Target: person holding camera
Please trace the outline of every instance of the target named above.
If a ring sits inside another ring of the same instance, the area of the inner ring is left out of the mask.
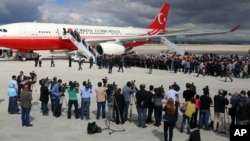
[[[229,103],[229,101],[225,96],[227,95],[227,91],[223,90],[224,89],[219,89],[218,91],[218,95],[215,95],[214,98],[214,118],[213,129],[214,131],[218,131],[218,133],[226,133],[224,126],[225,119],[225,115],[226,105],[230,104]],[[218,125],[218,130],[217,127],[217,123]]]
[[[131,102],[131,94],[132,96],[135,91],[136,93],[136,89],[132,89],[132,84],[129,80],[126,85],[126,86],[123,87],[122,92],[122,93],[124,97],[125,104],[123,118],[124,116],[124,121],[127,121],[128,117],[128,114],[129,106]]]
[[[116,124],[124,124],[123,114],[124,106],[125,104],[123,95],[121,93],[121,88],[117,88],[115,91],[114,98],[115,96],[114,106],[114,110],[115,120]]]
[[[67,90],[69,99],[68,102],[68,114],[67,116],[69,120],[71,117],[71,111],[72,105],[74,105],[75,111],[75,118],[78,119],[79,117],[78,103],[77,94],[79,91],[79,85],[78,83],[74,83],[71,81],[70,80],[69,85],[71,87],[67,88]]]
[[[200,96],[200,108],[199,123],[199,127],[200,129],[204,127],[205,130],[210,130],[208,125],[210,113],[210,107],[213,103],[211,97],[209,95],[209,89],[207,85],[204,89],[203,87],[203,95]]]
[[[103,119],[106,118],[105,114],[106,110],[105,112],[106,106],[106,99],[107,95],[106,94],[106,90],[109,88],[105,87],[102,87],[102,82],[98,82],[98,88],[95,89],[96,94],[97,108],[96,118],[98,121],[100,117],[100,113]]]
[[[90,112],[90,105],[91,95],[93,92],[91,87],[86,87],[87,83],[86,81],[83,81],[82,86],[80,89],[81,93],[81,120],[85,119],[84,118],[85,115],[86,120],[89,120],[90,118],[89,114]]]
[[[52,98],[52,103],[50,104],[53,104],[53,108],[52,110],[53,114],[55,117],[59,117],[60,116],[60,112],[61,108],[60,109],[60,105],[59,101],[60,103],[60,98],[61,94],[60,90],[59,90],[62,84],[62,80],[60,79],[59,79],[56,84],[53,85],[51,92]]]
[[[147,91],[145,89],[145,84],[141,84],[140,86],[140,90],[136,92],[136,96],[135,94],[136,98],[137,107],[138,117],[138,125],[139,129],[140,127],[144,128],[148,127],[144,124],[146,124],[146,116],[149,99],[149,96]]]

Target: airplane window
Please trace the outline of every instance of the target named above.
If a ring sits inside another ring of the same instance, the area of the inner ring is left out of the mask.
[[[7,30],[5,29],[3,29],[3,32],[7,32]]]
[[[2,32],[2,29],[0,29],[0,32]]]

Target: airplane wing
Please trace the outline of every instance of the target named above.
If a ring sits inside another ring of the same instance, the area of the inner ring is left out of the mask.
[[[116,42],[115,41],[122,43],[127,43],[135,41],[144,41],[150,39],[154,39],[164,37],[175,37],[179,36],[190,37],[201,36],[212,35],[221,34],[225,34],[236,31],[240,26],[241,25],[237,25],[235,26],[229,30],[225,31],[209,32],[193,33],[181,32],[172,32],[163,34],[153,35],[136,36],[128,37],[118,38],[100,39],[96,39],[86,40],[88,43],[93,45],[104,42],[112,41]]]
[[[175,44],[171,42],[165,37],[161,37],[161,42],[167,45],[167,47],[168,47],[176,52],[177,54],[184,55],[184,51],[179,47]]]

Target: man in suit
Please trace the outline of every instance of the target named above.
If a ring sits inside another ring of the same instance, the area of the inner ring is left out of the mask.
[[[17,94],[18,98],[18,101],[20,101],[20,96],[21,90],[23,87],[24,83],[26,79],[26,77],[23,72],[24,71],[20,71],[20,73],[17,78],[18,90],[18,94],[17,92],[18,96]]]

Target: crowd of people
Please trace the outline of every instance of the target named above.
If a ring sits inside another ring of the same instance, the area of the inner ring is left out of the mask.
[[[236,78],[249,78],[250,70],[250,60],[249,55],[247,56],[240,57],[236,55],[225,56],[221,56],[211,53],[201,54],[203,55],[199,56],[186,52],[183,56],[175,54],[174,55],[160,56],[146,55],[148,56],[142,55],[130,55],[132,54],[115,56],[116,55],[103,55],[97,57],[97,64],[101,70],[101,68],[109,68],[109,73],[111,73],[113,66],[119,67],[118,71],[124,66],[125,68],[136,67],[146,68],[149,69],[149,74],[151,74],[153,69],[157,69],[169,71],[188,73],[188,74],[193,73],[197,73],[197,78],[201,74],[204,76],[208,75],[217,77],[218,76],[225,77],[225,81],[227,81],[227,76],[232,82],[231,74]]]
[[[230,99],[227,98],[228,92],[222,89],[218,90],[218,94],[211,98],[209,94],[209,89],[207,85],[203,90],[203,95],[196,94],[192,87],[193,84],[187,83],[185,91],[181,91],[180,87],[176,84],[170,85],[168,90],[166,90],[162,87],[157,87],[150,85],[148,91],[145,84],[140,84],[138,89],[135,85],[135,81],[128,81],[124,87],[119,87],[115,84],[111,84],[99,82],[96,85],[94,90],[90,81],[84,81],[80,84],[70,81],[69,84],[64,84],[62,80],[54,77],[52,81],[47,79],[38,81],[41,86],[40,90],[41,112],[43,116],[49,116],[49,111],[51,111],[53,116],[60,117],[61,113],[62,102],[65,98],[65,94],[68,94],[68,99],[66,102],[68,108],[67,113],[67,118],[70,120],[73,114],[76,119],[86,120],[90,120],[91,103],[91,99],[94,92],[97,106],[95,118],[97,121],[101,118],[113,121],[118,124],[124,124],[128,121],[131,121],[132,113],[128,110],[135,104],[137,112],[137,126],[140,128],[146,128],[148,124],[153,124],[158,127],[161,126],[162,120],[164,124],[164,135],[165,141],[171,141],[173,137],[173,130],[176,125],[178,118],[182,118],[180,132],[183,133],[186,125],[187,129],[186,133],[190,134],[192,128],[197,128],[207,130],[214,130],[215,132],[222,133],[226,132],[225,126],[226,122],[226,116],[231,116],[231,124],[244,125],[249,124],[250,118],[250,91],[243,90],[239,93],[232,94]],[[8,112],[11,114],[21,114],[22,126],[30,127],[34,125],[30,124],[29,115],[31,110],[32,92],[32,84],[37,83],[37,75],[31,71],[30,76],[24,75],[23,71],[16,77],[14,74],[8,84],[8,89],[9,101]],[[180,117],[179,110],[182,104],[178,101],[181,95],[185,100],[186,109]],[[211,116],[211,106],[214,106],[214,117]],[[51,108],[47,107],[49,102],[51,103]],[[72,107],[74,104],[74,111],[72,115]],[[208,122],[213,120],[213,126]],[[230,102],[231,108],[227,108]],[[18,106],[18,102],[20,102],[20,109]],[[162,103],[165,98],[166,103]],[[105,114],[108,110],[108,115]]]

